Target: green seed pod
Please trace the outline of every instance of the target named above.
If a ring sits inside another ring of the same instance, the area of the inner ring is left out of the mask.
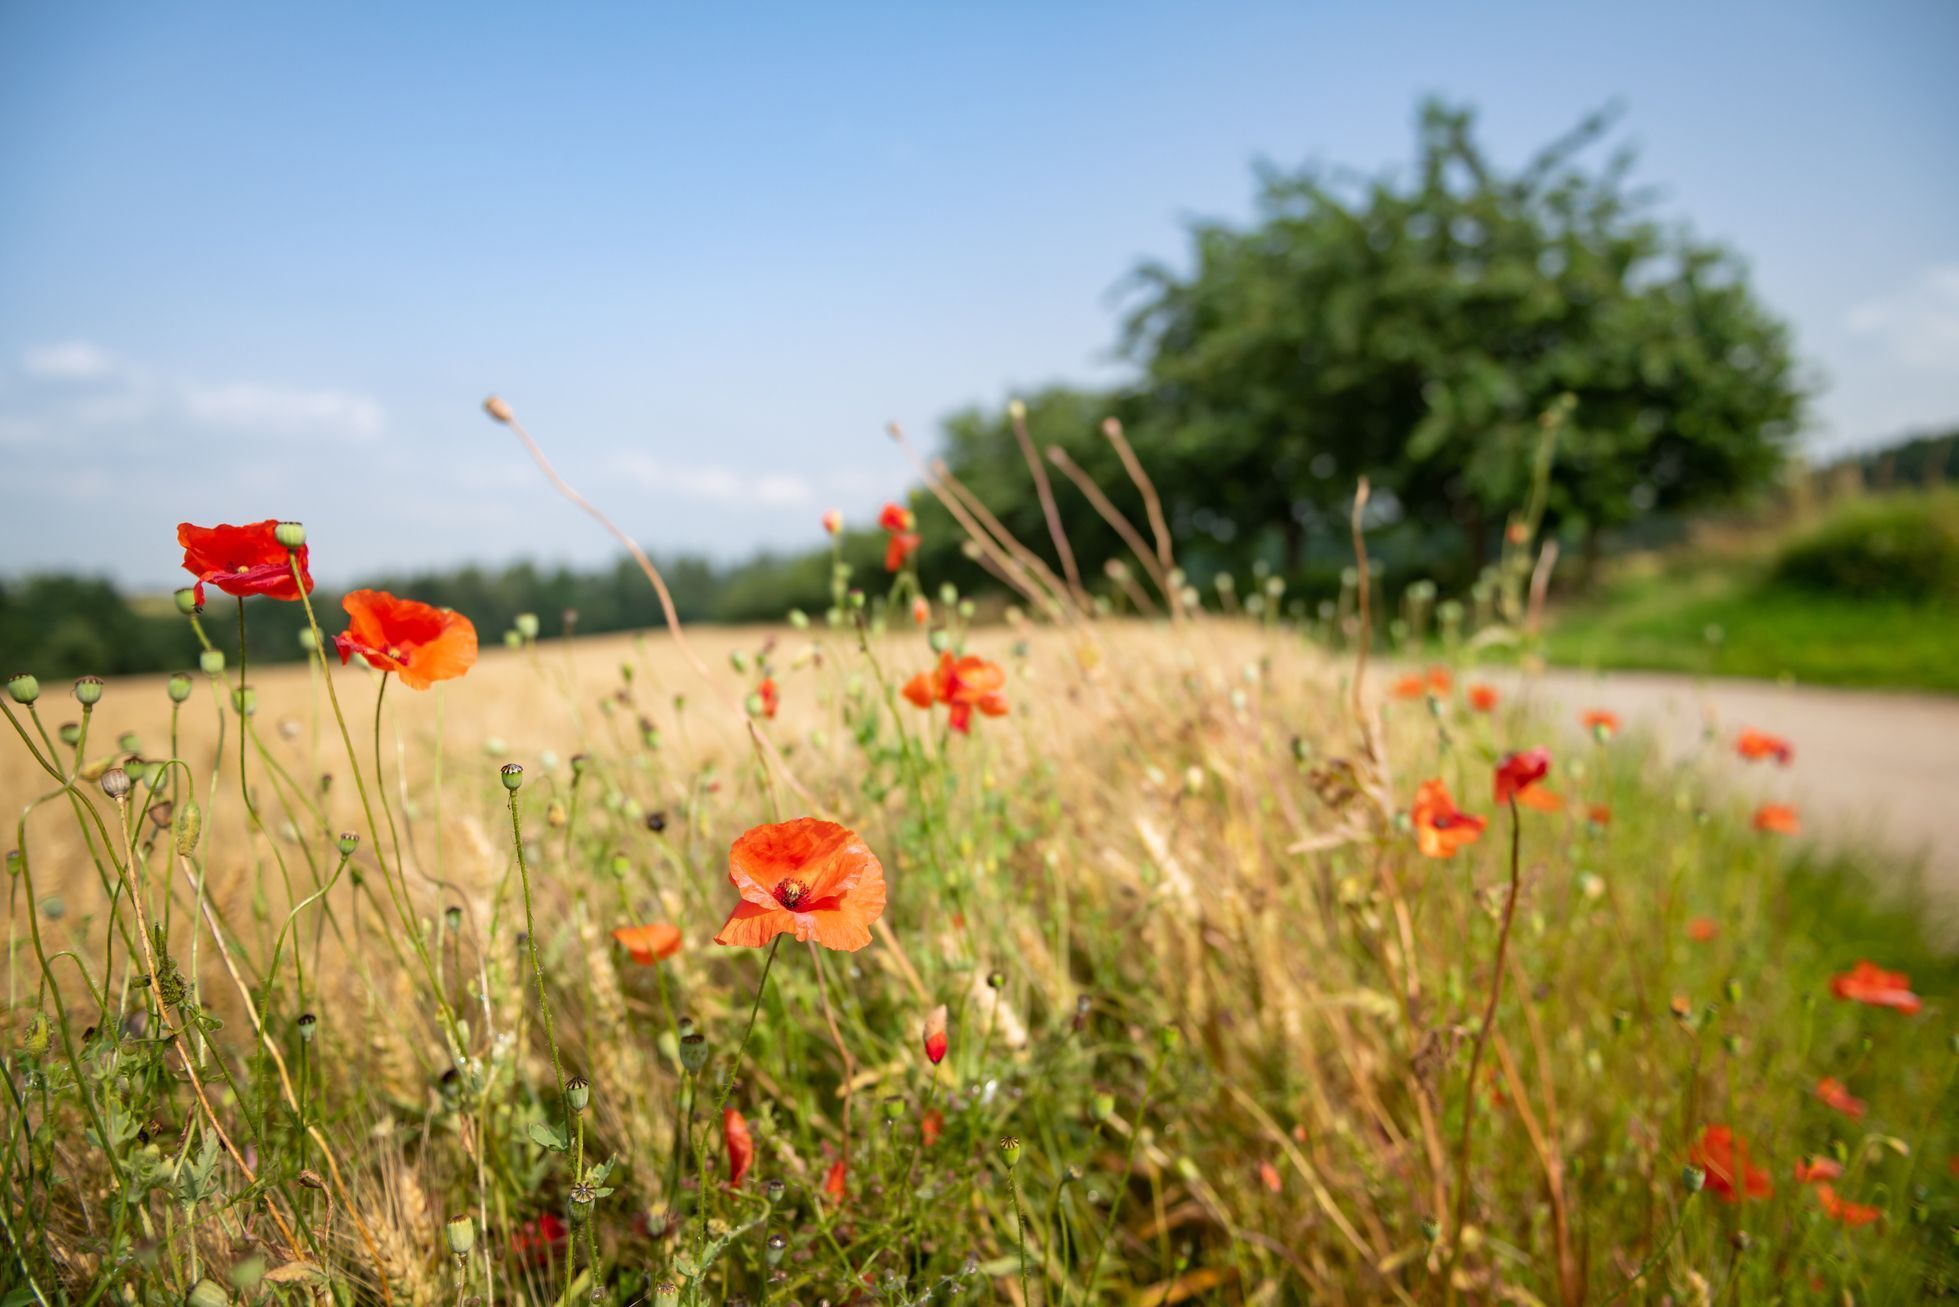
[[[589,1105],[590,1095],[590,1084],[586,1077],[574,1076],[567,1081],[565,1088],[565,1096],[570,1110],[575,1114],[584,1112]]]
[[[522,638],[527,641],[536,639],[539,633],[540,625],[538,616],[534,613],[519,613],[514,620],[514,627]]]
[[[184,1300],[186,1307],[225,1307],[230,1301],[230,1295],[224,1288],[209,1278],[200,1278],[187,1293]]]
[[[445,1226],[445,1235],[450,1252],[458,1258],[466,1258],[472,1250],[475,1242],[475,1228],[471,1216],[466,1214],[451,1219]]]
[[[25,706],[31,705],[39,698],[40,688],[37,678],[27,673],[20,673],[11,677],[7,683],[8,692],[16,703]]]
[[[1115,1100],[1112,1094],[1105,1092],[1101,1092],[1094,1095],[1091,1100],[1090,1111],[1091,1117],[1098,1122],[1107,1120],[1114,1114]]]
[[[318,1019],[316,1015],[310,1012],[304,1012],[296,1020],[297,1031],[303,1043],[311,1043],[315,1037],[317,1030]]]
[[[30,1022],[22,1044],[23,1050],[32,1057],[38,1058],[46,1054],[50,1046],[51,1036],[51,1025],[45,1013],[37,1011]]]
[[[810,623],[809,615],[799,608],[789,610],[788,618],[792,626],[798,630],[807,630]]]
[[[970,621],[976,615],[976,605],[971,599],[961,599],[957,605],[956,611],[962,620]]]
[[[928,633],[928,646],[936,653],[942,653],[949,649],[951,644],[951,638],[948,632],[943,628],[937,628]]]
[[[680,1038],[679,1054],[682,1065],[690,1073],[697,1073],[704,1065],[708,1055],[708,1044],[705,1036],[697,1031],[689,1031]]]
[[[175,591],[173,596],[176,606],[180,613],[186,616],[192,616],[201,611],[202,605],[199,601],[194,587],[185,587]]]
[[[1005,1136],[999,1141],[998,1146],[1007,1166],[1010,1171],[1015,1168],[1020,1157],[1022,1146],[1021,1141],[1015,1136]]]
[[[338,850],[343,858],[351,857],[356,850],[360,842],[360,836],[352,832],[342,832],[338,838]]]
[[[275,526],[274,537],[277,542],[289,550],[297,550],[305,544],[306,534],[303,525],[297,522],[288,522],[282,521]]]
[[[503,641],[506,647],[513,650],[522,648],[523,642],[523,637],[519,631],[512,629],[504,632]]]
[[[257,705],[257,690],[253,687],[242,687],[234,690],[232,697],[234,708],[241,716],[249,717],[255,714]]]
[[[1690,1194],[1699,1193],[1704,1187],[1706,1180],[1706,1172],[1697,1166],[1689,1165],[1683,1169],[1682,1176],[1684,1185]]]
[[[764,1186],[764,1194],[767,1201],[772,1204],[780,1203],[786,1192],[786,1183],[778,1177],[769,1179]]]
[[[311,626],[300,630],[297,634],[299,646],[304,652],[311,653],[316,652],[319,648],[319,641]]]
[[[500,769],[500,774],[503,786],[509,791],[514,793],[521,787],[523,779],[523,769],[521,765],[514,763],[506,763]]]
[[[201,811],[194,799],[187,799],[178,810],[175,818],[174,848],[179,856],[188,857],[196,850],[201,832]]]
[[[118,736],[117,746],[119,751],[125,753],[136,754],[141,752],[139,737],[133,732],[125,732]]]
[[[462,926],[463,916],[461,907],[452,905],[446,908],[444,912],[444,922],[445,930],[452,935],[458,933]]]
[[[992,989],[997,991],[1003,988],[1007,979],[1001,971],[995,970],[988,973],[986,980],[987,985]]]
[[[656,1307],[678,1307],[682,1290],[679,1285],[670,1281],[663,1281],[654,1288],[653,1301]]]
[[[884,1097],[883,1104],[884,1114],[887,1120],[895,1121],[903,1115],[905,1110],[905,1103],[902,1097],[895,1095]]]
[[[19,849],[12,849],[7,852],[5,859],[6,872],[10,878],[17,878],[22,874],[25,868],[25,857]]]
[[[773,1267],[779,1264],[783,1258],[788,1245],[788,1241],[785,1235],[778,1231],[770,1235],[766,1242],[765,1249],[765,1257],[768,1264]]]
[[[85,708],[91,707],[101,700],[104,689],[104,681],[98,676],[83,676],[74,683],[73,692],[74,696]]]
[[[166,687],[168,695],[173,703],[181,704],[187,700],[192,690],[193,684],[191,677],[185,673],[180,672],[171,674]]]
[[[199,665],[202,671],[211,676],[217,676],[224,672],[226,665],[226,659],[222,650],[214,648],[203,650],[199,655]]]

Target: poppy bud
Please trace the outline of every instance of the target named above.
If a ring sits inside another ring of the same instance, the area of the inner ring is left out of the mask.
[[[12,849],[7,852],[5,859],[6,870],[9,878],[18,878],[24,870],[25,859],[20,850]]]
[[[199,664],[202,671],[211,676],[217,676],[224,672],[226,664],[225,655],[221,649],[212,648],[201,651],[199,658]]]
[[[976,606],[971,599],[961,599],[957,605],[957,612],[961,619],[970,621],[976,613]]]
[[[785,1235],[778,1231],[770,1235],[766,1242],[765,1255],[768,1265],[774,1266],[780,1263],[787,1249],[788,1241]],[[780,1185],[780,1181],[772,1181],[772,1185]]]
[[[318,1020],[317,1016],[310,1012],[305,1012],[298,1017],[296,1023],[297,1031],[303,1043],[311,1043],[316,1033]]]
[[[769,1179],[764,1186],[764,1193],[767,1200],[772,1204],[779,1203],[785,1195],[786,1186],[783,1180],[778,1177]]]
[[[187,700],[192,690],[193,682],[188,674],[179,672],[171,674],[166,687],[168,695],[173,703],[181,704]]]
[[[201,831],[201,812],[195,800],[186,800],[178,811],[175,822],[174,848],[179,856],[187,857],[196,849]]]
[[[944,653],[949,649],[951,642],[951,637],[944,628],[932,630],[928,635],[928,644],[934,653]]]
[[[483,400],[483,408],[487,415],[497,422],[507,424],[513,421],[514,416],[510,407],[500,396],[492,395]]]
[[[745,708],[749,716],[754,717],[763,715],[766,706],[762,696],[758,693],[750,693],[745,700]]]
[[[1101,1092],[1094,1095],[1091,1101],[1091,1118],[1099,1122],[1108,1120],[1113,1114],[1115,1107],[1115,1100],[1112,1094],[1105,1092]]]
[[[80,725],[71,721],[61,725],[58,729],[58,737],[62,744],[73,747],[80,742]]]
[[[526,612],[517,614],[513,622],[514,627],[525,640],[535,640],[539,634],[540,626],[539,619],[535,613]]]
[[[1020,1157],[1022,1146],[1021,1141],[1015,1136],[1005,1136],[1000,1139],[998,1146],[1007,1167],[1010,1171],[1015,1168]]]
[[[20,673],[11,677],[7,684],[8,693],[16,703],[25,706],[32,705],[38,699],[40,688],[37,678],[30,674]]]
[[[506,763],[500,769],[501,782],[506,789],[514,794],[521,786],[523,778],[523,769],[520,764],[512,763]]]
[[[124,732],[118,737],[117,746],[119,752],[134,754],[141,752],[140,740],[135,732]]]
[[[929,1013],[923,1029],[923,1039],[924,1049],[929,1061],[935,1066],[942,1062],[948,1050],[947,1023],[947,1007],[943,1003]]]
[[[300,629],[297,635],[298,644],[304,652],[311,653],[316,651],[319,647],[319,642],[314,630],[310,627]]]
[[[845,521],[842,514],[838,509],[831,509],[824,513],[821,520],[823,527],[827,533],[833,537],[840,536]]]
[[[746,675],[749,665],[749,661],[747,656],[741,649],[730,652],[729,659],[732,668],[737,674]]]
[[[230,1296],[225,1289],[209,1278],[200,1278],[187,1293],[184,1300],[186,1307],[225,1307],[230,1301]]]
[[[708,1047],[706,1037],[698,1031],[691,1031],[681,1036],[679,1053],[682,1065],[690,1073],[697,1073],[705,1063],[708,1055]]]
[[[113,800],[119,803],[126,799],[132,787],[132,781],[127,771],[120,767],[112,767],[103,774],[99,782],[105,794]]]
[[[905,1108],[905,1101],[901,1096],[891,1095],[883,1099],[883,1106],[884,1114],[887,1120],[894,1121],[898,1119],[903,1115]]]
[[[1706,1172],[1698,1166],[1689,1165],[1683,1169],[1682,1178],[1687,1191],[1691,1194],[1699,1193],[1704,1187],[1706,1180]]]
[[[289,550],[297,550],[305,544],[306,538],[305,529],[301,523],[283,521],[276,524],[273,532],[275,541]]]
[[[101,700],[105,684],[99,676],[84,676],[74,683],[73,692],[75,699],[85,707],[91,707]]]
[[[995,970],[988,973],[986,984],[992,989],[996,990],[1003,989],[1006,977],[1001,971]]]
[[[582,1113],[590,1102],[590,1083],[584,1076],[574,1076],[566,1082],[565,1095],[568,1105],[573,1113]]]
[[[614,853],[609,862],[609,869],[612,875],[617,879],[623,880],[629,873],[631,869],[630,859],[624,853]]]
[[[524,637],[517,631],[512,629],[504,632],[503,640],[506,647],[514,650],[522,647]]]
[[[548,804],[546,815],[547,825],[553,828],[562,828],[567,825],[569,820],[568,809],[562,801],[553,800]]]
[[[188,616],[194,615],[201,611],[202,605],[197,601],[195,587],[186,587],[174,591],[173,597],[177,608],[181,614]]]
[[[460,1259],[467,1257],[473,1248],[475,1237],[475,1230],[472,1217],[466,1214],[451,1219],[445,1226],[445,1235],[450,1252]]]
[[[232,697],[235,710],[242,716],[251,716],[255,714],[257,705],[257,688],[246,686],[234,690]]]

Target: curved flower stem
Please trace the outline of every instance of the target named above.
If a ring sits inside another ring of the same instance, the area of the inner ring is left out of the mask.
[[[533,968],[542,1019],[556,1077],[561,1101],[568,1122],[573,1116],[561,1058],[555,1035],[538,946],[527,863],[524,851],[517,790],[510,790],[508,794],[514,846],[519,871],[525,911],[526,941]]]
[[[1508,947],[1520,883],[1520,815],[1513,795],[1508,802],[1511,819],[1510,868],[1507,894],[1502,916],[1489,997],[1475,1043],[1467,1080],[1462,1129],[1457,1148],[1457,1192],[1449,1233],[1449,1253],[1444,1263],[1443,1286],[1446,1301],[1455,1301],[1453,1274],[1461,1253],[1461,1237],[1468,1206],[1470,1156],[1477,1103],[1476,1079],[1493,1026],[1501,995]]]
[[[1111,1198],[1107,1222],[1090,1265],[1088,1281],[1083,1299],[1085,1303],[1093,1302],[1099,1278],[1100,1267],[1115,1233],[1123,1193],[1127,1187],[1144,1126],[1144,1120],[1154,1096],[1161,1071],[1169,1056],[1169,1049],[1161,1049],[1153,1067],[1129,1135],[1129,1141],[1119,1182],[1121,1186]]]

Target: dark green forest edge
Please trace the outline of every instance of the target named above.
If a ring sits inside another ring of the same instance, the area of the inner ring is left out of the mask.
[[[971,408],[945,419],[942,458],[1024,543],[1054,554],[1026,452],[1043,461],[1084,583],[1120,612],[1137,593],[1120,570],[1128,548],[1080,487],[1090,481],[1129,521],[1144,521],[1144,505],[1104,427],[1113,419],[1155,481],[1194,586],[1211,596],[1221,575],[1283,575],[1292,615],[1312,621],[1340,592],[1348,508],[1360,477],[1373,484],[1369,545],[1390,598],[1416,581],[1465,590],[1494,556],[1507,509],[1527,497],[1546,412],[1561,411],[1544,519],[1562,548],[1556,583],[1573,616],[1545,645],[1561,661],[1954,689],[1942,658],[1897,653],[1897,632],[1921,629],[1949,648],[1959,584],[1959,516],[1948,493],[1893,511],[1858,503],[1875,490],[1942,485],[1956,465],[1955,433],[1917,438],[1817,474],[1796,457],[1808,398],[1785,326],[1754,296],[1739,257],[1662,213],[1604,112],[1507,172],[1476,144],[1472,112],[1431,102],[1420,111],[1414,164],[1373,177],[1330,167],[1259,168],[1253,221],[1194,223],[1183,266],[1147,263],[1122,282],[1118,346],[1135,373],[1119,390],[1043,387],[1017,407]],[[174,669],[194,661],[194,642],[167,595],[131,598],[101,579],[45,574],[0,581],[0,664],[52,676]],[[464,611],[490,639],[530,612],[547,634],[640,629],[661,619],[636,570],[625,564],[594,572],[515,566],[361,580]],[[671,556],[663,564],[683,619],[743,623],[829,604],[833,557],[813,519],[810,552],[727,565]],[[1763,545],[1615,570],[1615,558],[1681,541],[1699,520],[1747,521],[1750,512],[1783,528]],[[958,550],[963,534],[928,492],[916,493],[925,571],[984,594],[992,580]],[[276,604],[260,616],[253,658],[300,657],[297,618]],[[855,585],[880,587],[882,537],[866,524],[840,542]],[[1844,642],[1890,651],[1862,661]]]

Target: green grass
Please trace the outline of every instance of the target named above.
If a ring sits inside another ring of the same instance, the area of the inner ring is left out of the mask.
[[[1793,679],[1822,685],[1904,688],[1959,692],[1959,662],[1951,654],[1959,639],[1959,607],[1888,600],[1868,601],[1801,590],[1763,580],[1754,570],[1729,564],[1712,564],[1620,579],[1601,595],[1559,616],[1547,634],[1545,654],[1553,663],[1607,669],[1646,669],[1729,676]]]

